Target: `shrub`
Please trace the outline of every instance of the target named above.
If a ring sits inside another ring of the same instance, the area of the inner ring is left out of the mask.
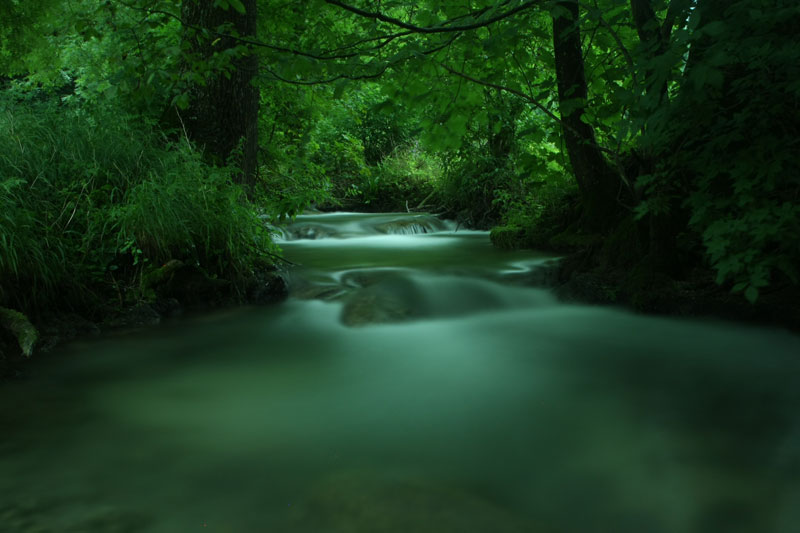
[[[355,187],[351,194],[358,197],[360,201],[376,210],[397,211],[430,206],[435,202],[433,196],[441,179],[442,171],[441,161],[435,156],[426,152],[416,142],[396,149],[381,161],[371,173]]]
[[[741,0],[725,6],[713,4],[701,14],[710,20],[695,33],[694,51],[679,93],[669,106],[652,118],[645,147],[668,146],[657,172],[640,178],[639,183],[647,195],[639,214],[662,211],[677,199],[686,198],[682,206],[689,211],[689,227],[702,238],[708,262],[716,270],[718,283],[731,282],[735,291],[743,291],[748,299],[755,300],[760,290],[780,278],[797,283],[800,275],[796,266],[800,260],[800,186],[797,143],[800,132],[800,83],[800,51],[792,38],[800,16],[795,5],[787,0],[769,0],[769,7],[753,0]]]
[[[269,237],[254,210],[244,201],[241,188],[231,183],[232,169],[207,167],[187,143],[170,144],[153,128],[110,109],[95,108],[89,112],[80,108],[46,103],[20,105],[6,99],[6,110],[0,117],[0,304],[34,314],[51,308],[92,309],[105,300],[137,297],[137,283],[147,266],[176,258],[199,265],[212,275],[243,276],[252,265],[272,249]]]

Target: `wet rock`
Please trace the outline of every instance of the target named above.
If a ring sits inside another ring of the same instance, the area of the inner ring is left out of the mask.
[[[276,303],[285,300],[288,296],[288,287],[285,279],[276,272],[272,271],[261,271],[256,272],[248,285],[247,292],[247,301],[252,304],[263,305]]]
[[[411,307],[401,298],[386,291],[370,289],[363,289],[352,294],[342,309],[341,320],[343,324],[353,327],[374,324],[400,322],[414,317],[414,313]]]
[[[156,283],[149,283],[159,298],[173,298],[185,306],[214,306],[224,301],[229,297],[231,290],[231,282],[227,280],[209,277],[199,266],[183,264],[179,261],[170,261],[164,268],[172,264],[174,265],[167,273],[159,277]]]
[[[120,314],[107,321],[105,325],[112,328],[131,327],[135,328],[158,325],[161,321],[162,317],[154,308],[153,306],[147,303],[140,303],[127,308]]]
[[[403,235],[422,234],[434,231],[416,221],[406,220],[408,221],[395,221],[382,224],[376,226],[376,230],[385,234],[399,234]]]
[[[288,234],[291,239],[307,239],[312,240],[330,237],[332,233],[329,228],[321,225],[316,225],[307,224],[303,225],[295,225],[287,229]]]
[[[100,334],[100,329],[97,324],[79,315],[72,313],[65,314],[45,316],[42,321],[41,334],[42,332],[42,338],[36,350],[44,351],[48,351],[58,344],[80,337]]]
[[[167,318],[181,315],[183,312],[183,307],[177,299],[173,298],[162,298],[151,304],[152,308],[163,317]]]
[[[346,293],[344,289],[338,285],[302,285],[304,286],[293,287],[291,292],[292,296],[299,299],[308,300],[316,299],[329,301],[338,299]]]
[[[400,218],[375,225],[375,229],[380,233],[406,235],[431,233],[445,229],[446,225],[440,220],[434,217],[417,215],[409,218]]]

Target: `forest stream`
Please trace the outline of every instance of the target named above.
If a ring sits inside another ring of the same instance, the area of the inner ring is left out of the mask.
[[[479,533],[795,533],[800,530],[800,338],[787,332],[710,320],[685,320],[639,316],[617,309],[561,303],[543,286],[558,259],[547,253],[495,250],[485,232],[469,231],[428,215],[331,213],[299,216],[279,239],[286,258],[297,265],[286,270],[291,297],[272,307],[246,307],[181,318],[160,327],[74,342],[32,362],[29,378],[0,388],[0,532],[119,532]]]

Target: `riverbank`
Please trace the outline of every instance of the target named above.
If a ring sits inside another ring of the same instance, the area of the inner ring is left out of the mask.
[[[711,318],[764,326],[782,327],[800,333],[800,289],[796,286],[787,285],[762,292],[755,304],[747,301],[741,294],[732,293],[729,288],[715,284],[713,272],[707,269],[697,268],[683,279],[677,280],[656,272],[640,273],[637,279],[630,271],[580,267],[581,252],[564,259],[564,265],[559,271],[558,284],[554,289],[559,298],[565,301],[588,304],[621,306],[640,314],[692,318]]]
[[[667,262],[653,260],[631,220],[623,221],[606,236],[575,230],[580,211],[566,209],[550,213],[528,227],[502,226],[493,228],[490,235],[494,245],[504,249],[527,249],[548,250],[565,255],[551,288],[564,301],[597,305],[621,306],[637,313],[662,316],[710,318],[742,322],[758,325],[782,327],[800,333],[800,287],[789,280],[777,281],[760,291],[756,302],[747,301],[744,291],[732,292],[732,283],[717,284],[715,271],[705,264],[704,256],[697,251],[697,244],[693,254],[678,250]]]
[[[246,304],[255,305],[268,305],[282,301],[289,295],[284,275],[275,266],[265,267],[253,273],[248,280],[235,285],[227,281],[206,276],[197,268],[173,263],[169,277],[151,287],[150,297],[128,305],[107,304],[89,314],[59,309],[36,317],[30,324],[35,330],[36,339],[31,354],[23,354],[22,344],[9,327],[0,327],[0,380],[23,378],[26,363],[29,359],[50,351],[61,344],[84,337],[92,337],[111,332],[157,326],[166,320],[186,314]]]
[[[549,263],[546,275],[529,276],[525,283],[550,289],[562,301],[580,304],[623,307],[640,314],[693,318],[710,318],[786,328],[795,332],[800,331],[800,310],[796,304],[800,297],[797,287],[788,286],[764,292],[756,303],[751,303],[714,282],[713,274],[709,269],[695,268],[682,279],[675,279],[653,269],[648,270],[642,261],[633,268],[620,268],[610,261],[598,261],[597,243],[565,244],[563,240],[553,242],[536,242],[537,246],[565,256],[556,267]],[[87,318],[85,314],[62,311],[42,315],[33,323],[40,335],[34,349],[36,353],[42,353],[73,339],[126,329],[151,327],[182,314],[241,304],[265,305],[287,298],[288,290],[284,275],[273,266],[254,274],[251,280],[236,287],[225,281],[203,275],[197,268],[170,262],[152,276],[151,299],[124,306],[108,304],[94,313],[95,319]],[[0,327],[0,379],[23,376],[26,359],[17,341],[8,330]],[[526,248],[524,240],[502,242],[497,236],[503,232],[492,231],[491,240],[499,249]],[[328,236],[323,229],[298,225],[299,238],[314,239]],[[413,231],[399,222],[398,231]],[[432,228],[420,227],[423,233]],[[170,266],[176,270],[166,273]],[[401,216],[416,216],[410,213]]]

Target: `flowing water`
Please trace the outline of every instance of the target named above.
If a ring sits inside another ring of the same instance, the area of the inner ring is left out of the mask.
[[[800,525],[800,338],[784,332],[725,323],[634,316],[616,309],[559,304],[547,291],[533,287],[551,276],[553,258],[541,253],[495,251],[485,233],[465,231],[425,215],[320,214],[303,216],[283,233],[285,257],[298,264],[288,274],[293,296],[285,303],[267,308],[244,308],[184,319],[158,328],[78,342],[34,363],[31,379],[0,388],[0,532],[338,532],[723,533],[797,533]]]

